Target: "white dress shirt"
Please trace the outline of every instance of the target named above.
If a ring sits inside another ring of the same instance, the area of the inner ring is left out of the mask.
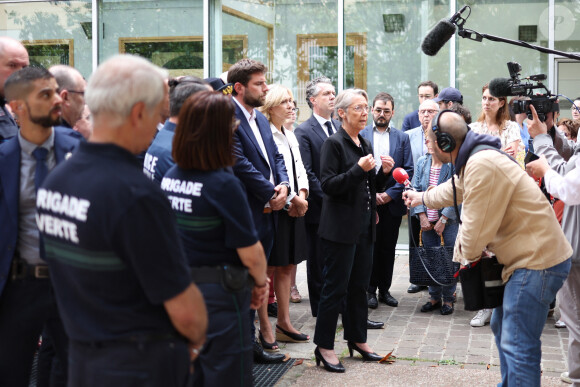
[[[390,156],[390,126],[383,131],[379,131],[375,125],[373,125],[373,150],[375,159],[380,160],[380,156]],[[382,162],[378,162],[375,168],[377,172],[382,166]]]
[[[326,119],[320,116],[315,113],[313,113],[313,115],[319,123],[327,137],[329,137],[327,130],[326,122],[330,121],[331,125],[333,129],[333,134],[336,133],[337,129],[334,125],[333,126],[332,119]]]

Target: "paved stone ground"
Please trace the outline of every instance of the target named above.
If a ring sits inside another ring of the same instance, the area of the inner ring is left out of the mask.
[[[399,302],[399,307],[393,308],[381,303],[376,310],[369,309],[371,320],[385,322],[385,329],[368,331],[368,342],[377,353],[386,354],[392,351],[398,360],[392,365],[381,365],[348,358],[348,350],[340,332],[342,328],[339,321],[335,350],[342,357],[347,370],[345,374],[332,374],[315,365],[313,353],[315,346],[312,341],[306,344],[280,343],[282,351],[294,358],[305,358],[304,364],[293,367],[277,384],[281,386],[358,385],[408,386],[416,385],[449,386],[459,385],[486,386],[500,382],[498,353],[490,326],[474,328],[468,324],[475,313],[463,310],[462,293],[458,285],[456,309],[452,315],[442,316],[437,309],[434,313],[420,313],[420,307],[429,299],[426,291],[415,294],[408,294],[408,257],[406,253],[397,256],[391,293]],[[566,370],[567,345],[568,333],[566,329],[555,329],[554,323],[560,315],[557,308],[555,315],[547,319],[542,336],[542,367],[543,371],[542,386],[566,386],[558,380],[560,373]],[[291,320],[296,328],[313,337],[316,319],[311,316],[306,279],[306,267],[304,262],[298,266],[297,285],[304,301],[298,304],[290,304]],[[275,325],[275,318],[270,321]]]

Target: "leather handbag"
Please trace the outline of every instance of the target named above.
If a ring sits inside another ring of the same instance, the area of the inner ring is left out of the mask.
[[[453,246],[445,246],[443,236],[441,236],[441,242],[440,246],[430,247],[424,247],[422,239],[422,230],[419,234],[419,247],[410,247],[409,256],[410,283],[417,285],[428,286],[447,286],[455,284],[457,281],[455,274],[459,269],[459,262],[453,262]]]
[[[491,309],[502,305],[505,286],[502,279],[502,273],[504,265],[499,263],[495,256],[488,256],[484,254],[478,261],[473,262],[459,270],[459,278],[461,285],[465,309],[471,311],[475,311],[483,309]]]

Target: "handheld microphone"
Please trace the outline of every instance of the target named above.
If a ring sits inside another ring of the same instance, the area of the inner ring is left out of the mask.
[[[412,186],[410,181],[409,180],[409,176],[406,170],[402,168],[398,167],[399,168],[395,168],[392,172],[392,175],[396,182],[404,185],[405,189],[409,190],[416,191]]]
[[[429,56],[435,56],[438,52],[455,33],[457,24],[461,19],[461,15],[468,6],[467,5],[462,7],[460,11],[456,12],[451,18],[440,20],[435,26],[425,37],[422,43],[421,48],[424,53]]]

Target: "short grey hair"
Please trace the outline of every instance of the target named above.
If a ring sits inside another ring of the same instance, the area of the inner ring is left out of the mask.
[[[168,75],[167,71],[138,56],[123,54],[113,56],[98,67],[89,80],[85,95],[86,101],[93,116],[97,117],[103,114],[110,116],[112,126],[119,126],[130,114],[135,104],[143,102],[148,111],[152,111],[164,99],[166,79]]]
[[[346,110],[352,103],[354,97],[358,96],[362,96],[366,99],[368,104],[368,95],[365,90],[360,89],[356,88],[352,88],[350,89],[346,89],[342,91],[336,96],[334,109],[334,115],[342,122],[342,118],[338,114],[338,109]]]
[[[79,91],[76,89],[80,86],[76,83],[78,79],[82,79],[82,75],[74,68],[70,66],[64,65],[56,65],[49,68],[49,70],[56,80],[58,85],[58,91],[68,90]]]
[[[315,97],[319,94],[321,90],[319,84],[324,83],[329,84],[333,86],[331,79],[325,76],[321,76],[313,79],[307,82],[306,87],[306,101],[311,110],[313,106],[310,100],[311,97]]]

